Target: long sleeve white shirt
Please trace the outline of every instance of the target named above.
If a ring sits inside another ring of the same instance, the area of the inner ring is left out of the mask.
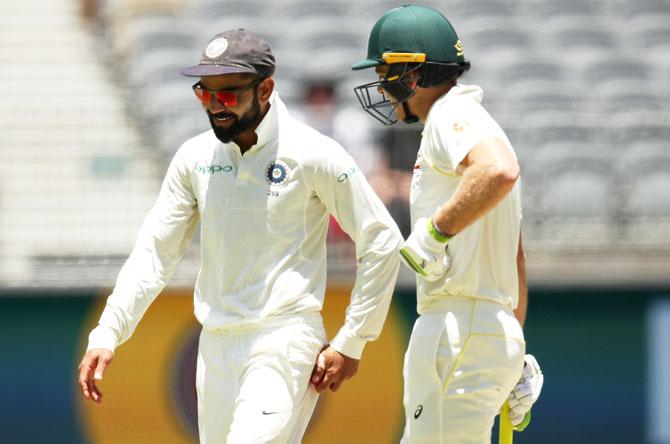
[[[90,334],[88,348],[114,349],[130,337],[147,308],[163,288],[183,255],[199,221],[201,225],[201,266],[195,286],[194,301],[195,316],[205,329],[213,330],[260,322],[270,317],[319,312],[322,308],[326,287],[326,237],[331,213],[356,244],[357,274],[344,324],[330,344],[346,356],[360,358],[366,342],[378,338],[387,313],[399,267],[398,249],[403,241],[398,228],[352,159],[339,144],[292,118],[277,95],[273,94],[270,108],[257,129],[258,142],[242,155],[236,143],[221,143],[210,130],[189,140],[180,147],[169,167],[157,201],[143,223],[135,247],[122,269],[97,326]]]

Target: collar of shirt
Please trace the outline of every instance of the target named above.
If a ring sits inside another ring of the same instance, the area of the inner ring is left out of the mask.
[[[481,103],[483,96],[483,92],[482,88],[476,85],[470,85],[458,83],[449,90],[447,94],[439,99],[437,100],[442,100],[445,98],[457,96],[461,96],[470,98],[474,100],[478,103]]]
[[[257,139],[257,143],[250,150],[256,150],[260,149],[268,143],[278,137],[278,131],[280,115],[286,112],[286,108],[276,92],[273,92],[269,101],[270,107],[268,111],[261,121],[256,129]]]
[[[451,98],[456,97],[463,97],[470,98],[480,104],[483,97],[483,92],[482,88],[476,85],[469,85],[458,83],[448,91],[448,92],[437,99],[432,105],[427,116],[426,122],[430,122],[430,117],[432,113],[436,108],[444,103]]]

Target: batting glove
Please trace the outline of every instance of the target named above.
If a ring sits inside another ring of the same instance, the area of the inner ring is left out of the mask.
[[[512,424],[515,430],[520,431],[524,430],[530,422],[531,416],[530,409],[539,397],[542,389],[544,377],[538,363],[532,355],[526,354],[524,360],[524,368],[520,379],[508,397],[508,402],[510,409],[509,416]]]
[[[412,232],[400,250],[400,254],[406,266],[422,276],[429,281],[435,281],[442,277],[449,267],[449,259],[446,253],[447,244],[449,237],[439,233],[433,224],[432,219],[420,218],[416,223]]]

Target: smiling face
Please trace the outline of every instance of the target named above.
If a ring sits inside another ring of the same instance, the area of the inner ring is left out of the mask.
[[[217,138],[225,143],[252,135],[267,110],[267,105],[272,88],[272,79],[264,79],[261,83],[256,76],[245,74],[228,74],[224,75],[201,77],[200,84],[207,91],[225,91],[228,97],[232,91],[237,98],[235,105],[224,104],[216,94],[209,94],[209,101],[203,101],[203,105],[208,115],[212,127]]]

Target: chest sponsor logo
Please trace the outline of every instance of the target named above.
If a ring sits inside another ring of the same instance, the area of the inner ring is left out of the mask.
[[[213,174],[221,172],[232,172],[235,168],[231,165],[200,165],[193,168],[198,172],[202,174]]]
[[[268,165],[266,169],[265,176],[267,182],[271,185],[281,185],[285,184],[289,176],[290,172],[288,165],[284,162],[279,160],[275,160]]]

